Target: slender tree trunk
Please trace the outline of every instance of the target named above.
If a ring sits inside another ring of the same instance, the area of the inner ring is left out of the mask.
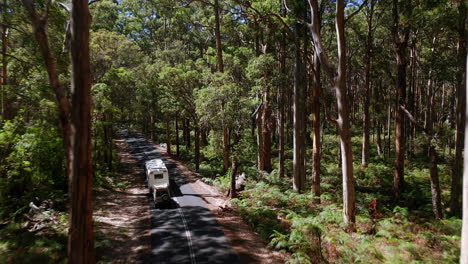
[[[314,197],[314,203],[320,203],[321,188],[320,185],[320,181],[321,152],[321,133],[320,129],[321,124],[320,113],[320,107],[321,89],[320,62],[318,57],[315,53],[313,57],[314,65],[314,80],[312,90],[312,102],[313,134],[312,166],[312,190]]]
[[[264,161],[265,161],[264,157],[263,146],[264,141],[263,138],[263,132],[262,134],[263,128],[263,123],[261,119],[262,115],[262,108],[265,106],[262,104],[259,109],[256,116],[257,134],[257,167],[259,171],[263,171],[265,166],[264,165]]]
[[[219,16],[220,9],[219,4],[219,0],[214,0],[215,23],[215,31],[216,47],[217,53],[218,71],[220,72],[224,72],[224,67],[222,49],[221,37],[220,28],[220,14]]]
[[[232,167],[230,185],[230,198],[235,198],[237,197],[236,184],[236,177],[238,169],[238,162],[237,158],[235,154],[233,154],[232,157]]]
[[[196,172],[199,172],[200,162],[200,129],[198,124],[196,123],[194,123],[195,135],[195,162]]]
[[[229,147],[229,131],[227,127],[224,127],[223,130],[223,157],[224,171],[226,172],[229,168],[230,164],[229,159],[230,154]]]
[[[404,182],[404,173],[405,145],[404,124],[405,126],[404,116],[401,110],[400,111],[398,107],[396,111],[395,134],[395,171],[393,183],[394,193],[395,197],[399,199],[403,190]],[[397,66],[398,70],[397,77],[398,81],[397,102],[398,105],[405,105],[406,83],[406,66],[405,55],[403,51],[398,51],[397,58]]]
[[[461,200],[460,202],[462,180],[463,166],[463,150],[465,134],[465,128],[466,94],[466,79],[465,81],[466,73],[466,59],[467,55],[466,50],[466,39],[465,32],[467,25],[466,18],[467,16],[466,3],[460,0],[458,8],[459,13],[458,36],[458,45],[457,49],[459,70],[457,74],[457,94],[456,119],[455,157],[454,161],[454,165],[452,169],[451,195],[450,200],[450,215],[461,215]]]
[[[93,213],[92,198],[92,193],[93,179],[91,153],[91,86],[92,80],[90,66],[89,41],[89,34],[91,19],[87,0],[72,0],[71,23],[71,51],[72,73],[72,127],[71,139],[73,148],[72,159],[70,174],[70,194],[71,200],[70,223],[68,246],[69,263],[95,263],[95,258],[92,211]]]
[[[178,158],[180,156],[179,135],[178,117],[176,114],[175,125],[176,141],[176,154]]]
[[[461,250],[460,264],[468,264],[468,166],[464,166],[463,171],[463,192],[462,190],[463,202],[462,201],[463,211],[462,230],[461,239]],[[468,112],[466,107],[465,109],[465,117],[464,146],[465,154],[468,149],[468,125],[467,127],[468,121]],[[465,71],[465,76],[464,80],[465,86],[465,94],[468,89],[468,76]],[[464,164],[468,164],[468,155],[464,155]],[[465,69],[468,68],[468,58],[465,58]],[[465,96],[465,105],[467,104],[466,99],[467,97]]]
[[[369,112],[370,98],[370,74],[372,54],[372,45],[373,35],[372,28],[374,5],[374,1],[371,1],[370,6],[370,11],[368,14],[368,32],[366,45],[365,64],[365,77],[364,75],[365,83],[365,93],[363,97],[364,101],[363,108],[364,115],[363,116],[363,132],[362,155],[362,166],[367,167],[369,160],[369,151],[370,145],[369,140],[370,118]]]
[[[210,129],[208,128],[200,128],[200,131],[201,143],[203,146],[207,146],[208,145],[208,141],[207,137]]]
[[[416,75],[416,66],[417,62],[416,53],[416,41],[417,37],[415,36],[411,44],[410,54],[411,54],[410,58],[409,75],[410,73],[409,82],[409,87],[408,104],[408,108],[410,112],[416,114],[415,102],[416,86],[416,81],[415,83]],[[413,125],[409,122],[407,126],[406,132],[408,143],[408,155],[413,155],[414,151],[414,142],[413,137],[415,134],[415,129]]]
[[[151,114],[150,117],[150,126],[151,140],[155,141],[155,125],[154,114]]]
[[[108,167],[109,169],[109,162],[110,158],[108,150],[108,143],[110,140],[110,136],[108,133],[108,125],[107,125],[109,121],[107,118],[107,116],[104,112],[103,117],[103,124],[102,129],[103,135],[103,139],[104,145],[103,143],[104,160]],[[95,133],[94,135],[96,138],[97,133]],[[96,147],[96,143],[93,148],[93,149]],[[97,132],[97,128],[95,131]]]
[[[47,33],[46,32],[46,21],[39,16],[31,0],[21,0],[28,13],[32,23],[33,34],[39,46],[39,49],[44,61],[48,77],[49,84],[55,95],[59,111],[59,116],[62,128],[62,134],[65,153],[65,169],[70,181],[70,173],[72,156],[71,137],[70,108],[70,104],[64,88],[60,83],[59,78],[56,59],[52,53],[50,47]]]
[[[384,155],[384,150],[382,146],[382,134],[385,127],[380,117],[378,117],[374,119],[376,128],[377,128],[376,134],[377,138],[377,142],[376,145],[378,156],[380,156]],[[381,101],[384,101],[382,100],[381,91],[381,82],[377,82],[373,87],[374,87],[373,96],[373,101],[374,108],[376,113],[381,113],[382,109]],[[384,134],[383,140],[385,140],[385,136]]]
[[[413,123],[414,127],[421,130],[426,140],[426,146],[429,150],[428,152],[430,160],[429,166],[430,174],[431,190],[432,206],[434,215],[436,219],[442,219],[441,193],[439,179],[438,169],[437,165],[438,159],[436,150],[435,146],[433,142],[435,139],[433,135],[435,134],[433,127],[434,121],[434,116],[433,111],[430,116],[426,126],[424,129],[423,125],[419,124],[411,113],[402,106],[399,107],[408,118],[407,119]],[[435,106],[433,104],[429,108]]]
[[[271,155],[271,129],[272,131],[271,124],[271,102],[270,89],[268,88],[264,91],[263,100],[264,104],[262,108],[261,115],[261,121],[262,125],[260,131],[262,135],[261,138],[262,140],[261,149],[263,161],[263,166],[262,170],[264,170],[268,172],[272,172]]]
[[[2,63],[2,83],[1,81],[2,89],[2,119],[4,120],[8,120],[11,118],[10,115],[10,100],[7,86],[8,84],[8,73],[7,71],[8,67],[8,62],[6,54],[7,54],[8,42],[7,36],[8,34],[8,28],[5,24],[2,27]],[[6,9],[6,1],[4,1],[3,5],[4,5],[3,9]],[[6,11],[7,10],[2,10],[3,15]],[[6,21],[2,22],[6,23]]]
[[[437,165],[437,155],[436,151],[435,146],[431,145],[429,149],[430,163],[429,169],[430,169],[431,194],[432,200],[432,204],[433,212],[436,220],[437,219],[438,220],[443,218],[441,201],[441,191],[440,187],[438,170]]]
[[[394,24],[392,28],[392,32],[394,40],[394,44],[396,52],[397,74],[397,105],[395,119],[395,170],[393,184],[395,198],[400,199],[404,186],[404,171],[405,149],[405,123],[404,112],[399,106],[405,106],[406,100],[406,70],[407,64],[406,53],[410,29],[408,25],[403,29],[402,37],[399,31],[399,23],[400,23],[398,7],[398,0],[393,0],[393,8]],[[411,14],[411,1],[408,2],[410,6],[405,9],[406,13]]]
[[[354,183],[353,162],[350,125],[348,108],[348,102],[346,96],[347,91],[346,80],[346,71],[347,67],[346,60],[346,45],[345,32],[344,9],[344,0],[337,0],[336,19],[336,26],[338,50],[338,74],[335,80],[337,102],[338,108],[338,125],[340,132],[340,138],[342,157],[343,190],[343,202],[344,220],[348,225],[350,231],[355,231],[355,194]]]
[[[182,121],[183,129],[182,127],[183,131],[183,136],[184,144],[186,148],[187,150],[188,148],[188,139],[187,141],[189,131],[188,130],[187,120],[185,119],[183,119]]]
[[[302,192],[305,187],[306,174],[305,165],[305,139],[306,135],[305,118],[305,79],[304,81],[305,72],[300,53],[301,46],[300,43],[300,34],[301,28],[299,24],[296,25],[295,50],[294,79],[293,104],[293,124],[294,128],[293,133],[293,170],[294,174],[293,179],[293,187],[296,192]]]
[[[168,119],[166,122],[166,150],[167,154],[171,155],[172,154],[171,149],[172,142],[171,141],[171,129],[170,122]]]
[[[377,142],[376,146],[377,148],[377,152],[378,156],[382,156],[383,153],[382,148],[382,141],[381,137],[382,129],[380,122],[377,121],[377,125],[376,123],[377,129]]]
[[[344,222],[348,225],[348,229],[351,233],[355,231],[355,200],[354,177],[351,137],[349,114],[347,82],[346,73],[347,75],[345,27],[344,9],[345,5],[344,0],[337,0],[336,5],[336,11],[335,22],[337,38],[338,56],[338,67],[336,72],[329,64],[327,55],[323,49],[320,33],[318,29],[318,4],[317,0],[308,0],[312,18],[312,23],[308,25],[310,32],[312,36],[316,52],[320,59],[322,65],[329,76],[334,78],[335,82],[335,90],[337,102],[338,118],[336,122],[340,137],[340,142],[343,191],[343,210]]]
[[[435,219],[439,220],[443,218],[441,200],[441,192],[439,180],[439,176],[437,164],[438,160],[436,149],[433,143],[429,139],[428,146],[430,162],[429,166],[430,174],[431,190],[432,206]],[[432,68],[429,72],[428,91],[429,89],[429,101],[428,112],[429,119],[427,123],[427,130],[432,134],[436,134],[432,131],[434,130],[434,125],[436,121],[436,117],[434,109],[435,107],[435,95],[433,86],[432,75],[431,77]],[[433,45],[435,42],[436,38],[434,38]],[[434,52],[434,45],[433,50]]]
[[[285,130],[284,132],[285,118],[285,112],[284,114],[285,108],[284,106],[285,102],[285,96],[284,94],[286,83],[284,79],[286,76],[286,57],[285,50],[286,42],[285,35],[283,32],[280,44],[280,64],[281,82],[278,88],[278,94],[277,98],[278,104],[278,114],[277,112],[278,122],[278,173],[279,177],[284,177],[284,150],[285,142],[284,138]]]
[[[216,47],[217,53],[218,71],[222,73],[224,72],[224,67],[222,50],[222,46],[220,28],[220,13],[219,0],[214,0],[215,23],[215,31]],[[224,171],[228,170],[230,165],[229,162],[229,131],[227,127],[223,124],[223,167]]]
[[[191,144],[190,139],[190,120],[187,119],[187,139],[186,144],[187,142],[187,148],[189,149],[191,148],[190,144],[191,146],[190,142]]]

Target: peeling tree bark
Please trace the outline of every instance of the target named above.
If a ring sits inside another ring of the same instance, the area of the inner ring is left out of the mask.
[[[70,192],[71,202],[70,225],[68,247],[69,263],[94,263],[95,259],[92,211],[93,213],[92,200],[92,193],[93,179],[91,153],[91,89],[92,77],[91,79],[89,44],[89,34],[91,19],[87,0],[72,0],[71,23],[71,33],[72,93],[71,134],[71,142],[73,149],[71,168],[70,173]]]

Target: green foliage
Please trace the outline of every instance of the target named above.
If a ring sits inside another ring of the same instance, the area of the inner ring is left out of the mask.
[[[40,195],[38,191],[52,188],[61,191],[66,191],[67,180],[64,175],[63,158],[63,147],[62,140],[56,129],[45,122],[38,122],[25,125],[23,120],[16,119],[13,121],[6,122],[0,130],[0,145],[3,146],[1,169],[0,186],[0,218],[5,217],[21,208],[24,208],[29,202],[33,195]]]
[[[252,225],[254,231],[258,232],[261,237],[266,240],[267,239],[276,232],[284,232],[283,228],[277,218],[275,210],[265,207],[260,206],[257,204],[253,204],[249,201],[244,199],[240,200],[235,200],[231,201],[238,207],[240,215],[244,218]]]
[[[58,232],[53,232],[46,235],[36,235],[33,233],[23,230],[21,226],[24,223],[16,223],[0,229],[0,263],[23,263],[27,264],[40,263],[67,263],[66,250],[67,239],[66,234]]]

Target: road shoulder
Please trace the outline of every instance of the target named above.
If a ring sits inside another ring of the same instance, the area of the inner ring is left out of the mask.
[[[115,142],[120,160],[119,168],[117,169],[112,178],[116,186],[121,186],[121,189],[114,186],[107,188],[97,188],[94,193],[95,197],[94,206],[94,220],[96,241],[96,250],[98,263],[147,263],[151,252],[151,220],[150,207],[148,202],[147,189],[144,182],[142,171],[137,164],[137,162],[129,151],[126,141],[118,138]]]

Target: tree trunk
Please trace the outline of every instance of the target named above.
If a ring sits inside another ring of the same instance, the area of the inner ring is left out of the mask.
[[[433,212],[436,220],[437,219],[438,220],[443,218],[442,212],[441,197],[441,191],[440,187],[438,170],[437,165],[437,155],[435,147],[431,145],[429,150],[430,162],[430,167],[429,165],[430,172],[431,190],[432,204]]]
[[[344,0],[337,0],[336,21],[336,26],[338,50],[338,74],[335,80],[335,87],[338,109],[338,125],[340,132],[340,139],[342,158],[343,190],[343,201],[344,221],[348,226],[349,230],[353,232],[355,229],[355,194],[354,183],[353,162],[350,125],[348,108],[348,102],[346,96],[347,91],[346,80],[346,72],[347,68],[346,59],[346,45],[345,32],[344,9]]]
[[[72,105],[73,105],[71,117],[72,127],[71,139],[73,148],[70,176],[70,196],[71,200],[70,223],[68,246],[69,263],[95,263],[95,258],[92,211],[93,213],[92,198],[92,193],[93,179],[91,153],[91,86],[92,80],[90,66],[89,41],[89,32],[91,20],[87,0],[72,0],[71,23],[71,51],[72,73]]]
[[[464,166],[463,171],[463,203],[462,201],[463,207],[463,219],[462,224],[461,245],[461,250],[460,264],[468,264],[468,166]],[[466,154],[468,147],[468,128],[467,124],[468,112],[466,107],[465,109],[465,115],[464,148]],[[465,71],[465,76],[464,80],[465,86],[465,95],[468,89],[468,76]],[[468,155],[464,155],[464,164],[468,164]],[[468,68],[468,59],[465,58],[466,61],[464,66]],[[465,98],[465,106],[466,104],[466,97]]]
[[[277,100],[278,104],[277,122],[278,122],[277,128],[278,130],[278,173],[279,177],[284,177],[284,150],[285,142],[284,138],[285,130],[284,132],[285,118],[285,112],[284,114],[285,108],[284,106],[285,102],[285,98],[284,94],[286,83],[284,79],[286,76],[286,58],[285,49],[286,43],[285,34],[283,33],[281,38],[280,47],[280,65],[281,81],[278,88]]]
[[[196,123],[194,123],[195,135],[195,164],[196,172],[199,172],[200,162],[200,129],[198,124]]]
[[[210,129],[208,128],[200,128],[201,143],[203,146],[207,146],[208,145],[208,141],[207,137]]]
[[[430,160],[429,166],[430,174],[431,189],[431,193],[433,212],[436,219],[440,219],[443,217],[442,212],[441,199],[441,195],[439,179],[437,163],[437,154],[435,146],[432,141],[435,139],[433,135],[436,134],[433,129],[434,114],[430,115],[426,128],[419,124],[411,113],[402,106],[399,107],[407,116],[409,121],[411,121],[415,127],[421,130],[426,140],[426,146],[429,150],[428,152]],[[434,105],[432,103],[432,108]]]
[[[168,119],[166,122],[166,150],[167,154],[171,155],[172,154],[171,149],[171,144],[172,146],[171,139],[171,129],[170,122]]]
[[[376,143],[377,152],[378,156],[382,156],[383,151],[382,150],[382,140],[381,138],[382,128],[379,121],[378,120],[376,125],[377,127],[377,145]]]
[[[263,154],[264,154],[263,149],[263,141],[264,143],[263,136],[263,132],[262,134],[263,128],[262,129],[263,123],[261,119],[262,108],[265,106],[262,104],[259,109],[256,116],[257,134],[257,168],[260,172],[264,170],[264,162],[265,160]]]
[[[187,148],[191,149],[189,148],[191,148],[190,139],[190,120],[187,119]]]
[[[227,127],[223,127],[223,164],[224,172],[226,172],[229,168],[230,164],[229,159],[230,154],[229,151],[229,131]]]
[[[71,165],[70,163],[72,154],[70,140],[71,129],[70,118],[70,103],[68,99],[64,88],[60,82],[56,64],[57,64],[56,60],[50,49],[48,37],[46,31],[46,24],[36,11],[34,6],[31,0],[22,0],[24,6],[28,13],[31,20],[34,37],[38,43],[40,52],[43,58],[48,76],[49,84],[54,92],[59,110],[59,116],[62,128],[62,134],[65,153],[65,168],[68,176],[69,176]]]
[[[314,197],[314,203],[320,203],[320,197],[321,193],[320,180],[321,152],[321,134],[320,127],[321,123],[320,114],[320,105],[321,89],[320,62],[318,56],[314,54],[314,80],[312,90],[312,99],[313,137],[312,165],[312,190]]]
[[[5,24],[2,27],[2,63],[2,83],[1,81],[2,89],[2,119],[5,120],[9,120],[11,119],[10,114],[10,100],[7,86],[8,84],[8,73],[7,71],[8,67],[8,62],[6,54],[7,54],[8,41],[7,37],[8,33],[8,28]],[[4,5],[3,9],[6,9],[6,3],[4,0]],[[6,10],[2,10],[2,13],[5,14]],[[6,23],[6,21],[2,22]]]
[[[155,125],[154,114],[151,114],[150,117],[150,126],[151,140],[155,141]]]
[[[369,151],[370,145],[369,140],[370,118],[369,112],[370,98],[370,75],[372,50],[372,41],[373,37],[372,30],[373,15],[374,7],[374,1],[371,1],[370,6],[370,10],[368,14],[368,30],[366,46],[365,61],[365,77],[364,75],[365,83],[365,93],[363,97],[364,101],[363,108],[363,132],[362,155],[362,166],[367,167],[369,160]]]
[[[232,199],[237,197],[236,186],[236,177],[238,169],[238,163],[236,155],[234,155],[236,154],[232,155],[232,167],[230,183],[230,198],[232,198]]]
[[[220,13],[219,0],[214,0],[215,23],[215,31],[216,47],[217,53],[218,71],[222,73],[224,72],[224,67],[222,50],[222,46],[220,28]],[[229,169],[230,164],[229,163],[229,131],[227,127],[223,124],[223,168],[225,172]]]
[[[263,161],[263,166],[261,169],[268,172],[272,172],[271,155],[271,129],[272,131],[271,124],[271,102],[270,89],[268,88],[264,91],[263,98],[263,102],[264,104],[261,110],[261,121],[262,125],[260,130],[262,135],[261,138],[262,142],[261,146],[263,147],[261,149]]]
[[[341,163],[342,171],[343,193],[343,208],[344,222],[348,225],[348,229],[351,233],[355,231],[355,199],[354,176],[350,124],[349,115],[348,94],[346,81],[347,67],[345,29],[344,6],[345,8],[344,0],[337,0],[336,5],[336,12],[335,23],[337,36],[338,58],[338,68],[336,72],[329,64],[327,55],[323,49],[320,33],[318,29],[318,4],[317,0],[308,0],[312,16],[312,23],[308,25],[312,37],[316,52],[320,59],[321,65],[325,67],[325,70],[329,76],[335,80],[335,90],[337,102],[338,118],[336,122],[340,137]]]
[[[175,125],[176,141],[176,156],[179,157],[180,155],[179,137],[179,131],[178,120],[178,116],[176,115],[175,121]]]
[[[219,13],[220,9],[219,4],[219,0],[214,0],[215,23],[215,31],[216,47],[217,53],[218,71],[220,72],[224,72],[224,67],[222,49],[221,37],[220,28],[220,17]]]
[[[388,158],[390,156],[391,142],[391,132],[390,134],[391,126],[391,117],[392,113],[391,109],[390,100],[389,101],[388,109],[387,122],[387,154]]]
[[[293,127],[294,125],[293,134],[293,170],[294,174],[293,179],[293,189],[297,192],[302,192],[305,187],[306,174],[305,165],[305,140],[306,136],[305,117],[305,82],[304,78],[305,74],[303,63],[301,59],[300,51],[301,47],[300,42],[299,32],[301,28],[299,24],[296,25],[295,48],[294,80],[293,103]]]
[[[398,0],[393,0],[393,12],[394,24],[392,28],[392,32],[394,40],[394,44],[396,52],[397,74],[397,106],[395,118],[395,170],[393,184],[395,198],[398,200],[403,192],[404,184],[404,171],[405,149],[405,123],[404,112],[399,106],[405,106],[406,98],[406,70],[407,64],[406,53],[410,29],[408,25],[406,25],[401,38],[399,30],[399,24],[400,22],[398,8]],[[411,1],[408,2],[410,6],[404,10],[411,15]]]
[[[466,42],[465,35],[467,11],[465,2],[460,0],[458,8],[459,13],[458,36],[458,46],[457,48],[459,69],[457,75],[457,95],[456,118],[455,158],[452,170],[451,192],[450,203],[450,215],[461,215],[461,192],[463,163],[463,151],[465,132],[465,125],[466,95],[466,79],[465,81],[466,73],[465,63],[467,54],[466,51]]]

